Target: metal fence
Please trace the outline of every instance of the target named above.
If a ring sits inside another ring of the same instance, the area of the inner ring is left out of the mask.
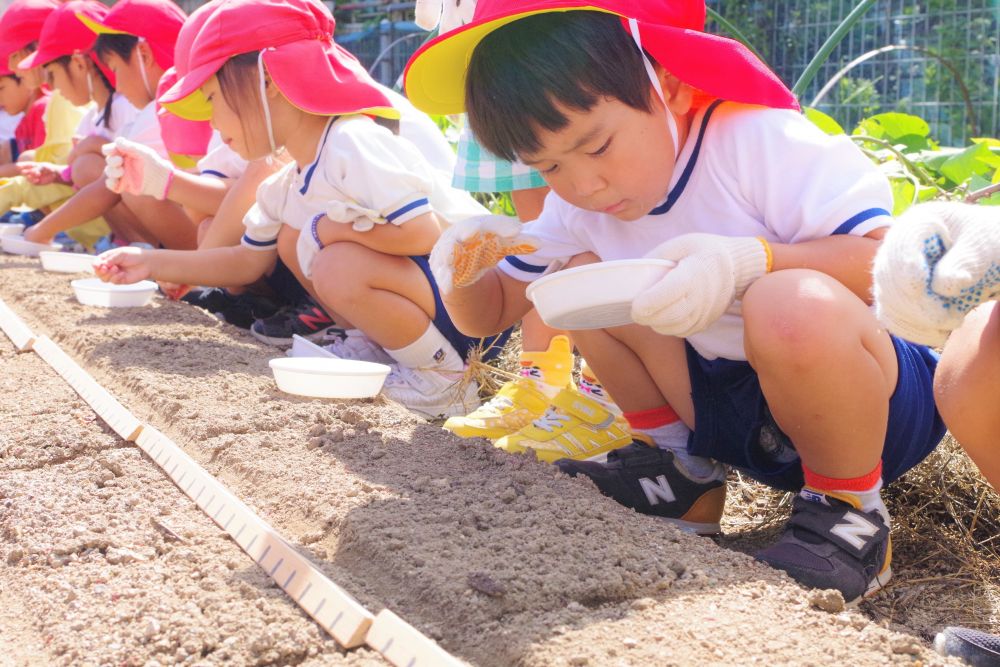
[[[836,49],[802,98],[803,104],[813,104],[834,117],[850,130],[864,116],[886,111],[902,111],[920,115],[930,123],[934,137],[944,145],[961,145],[973,136],[998,136],[1000,123],[1000,0],[879,0]],[[856,3],[840,0],[709,0],[707,4],[741,30],[785,82],[793,84],[822,44]],[[843,77],[827,86],[840,70],[853,63]],[[725,32],[714,25],[712,31]]]

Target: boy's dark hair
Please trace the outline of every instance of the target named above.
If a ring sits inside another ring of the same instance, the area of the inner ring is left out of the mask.
[[[115,94],[115,90],[109,80],[100,67],[95,67],[99,77],[100,83],[109,91],[109,95],[106,103],[105,103],[99,123],[110,129],[109,126],[111,112]],[[64,55],[52,61],[51,64],[59,65],[68,73],[72,56],[68,55]]]
[[[465,101],[471,129],[482,146],[496,155],[510,161],[518,160],[518,155],[533,153],[541,147],[537,137],[538,130],[558,131],[567,125],[568,120],[558,107],[587,112],[602,98],[614,98],[635,109],[651,112],[651,87],[640,52],[616,15],[591,11],[571,11],[538,14],[517,20],[490,33],[474,50],[467,73]]]
[[[99,35],[93,48],[98,57],[103,61],[107,55],[112,53],[118,56],[122,60],[126,62],[130,60],[132,53],[139,41],[137,36],[125,34],[109,34],[105,33]]]

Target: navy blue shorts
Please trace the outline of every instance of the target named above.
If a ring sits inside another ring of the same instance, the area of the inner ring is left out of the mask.
[[[485,361],[497,356],[510,336],[512,327],[496,335],[486,338],[477,338],[466,336],[456,328],[447,312],[437,285],[429,265],[429,255],[409,257],[422,270],[433,292],[435,307],[434,325],[452,345],[465,361],[470,352],[480,346],[484,350],[481,359]]]
[[[280,303],[297,304],[309,299],[309,294],[280,258],[279,258],[272,273],[264,277],[264,282],[271,288]]]
[[[773,420],[760,387],[758,376],[748,362],[723,359],[705,360],[686,342],[688,364],[697,429],[689,438],[688,449],[691,454],[716,459],[769,486],[788,491],[798,491],[804,483],[800,459],[791,451],[794,459],[777,462],[767,454],[761,444],[762,440],[772,449],[776,445],[792,450],[792,443]],[[922,461],[944,437],[945,427],[933,401],[933,375],[939,358],[932,350],[892,337],[899,369],[897,385],[889,403],[888,426],[882,457],[884,482],[888,484]]]

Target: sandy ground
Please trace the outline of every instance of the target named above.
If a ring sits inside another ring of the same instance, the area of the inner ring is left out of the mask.
[[[807,591],[751,558],[627,510],[598,494],[589,482],[559,476],[551,466],[497,452],[481,441],[463,441],[380,399],[355,402],[303,400],[277,392],[266,363],[276,352],[197,309],[160,300],[147,308],[109,311],[77,305],[65,276],[42,273],[33,259],[0,257],[0,295],[36,332],[50,335],[139,417],[165,432],[372,612],[388,607],[461,659],[477,665],[825,665],[946,664],[930,653],[922,636],[887,630],[825,593]],[[306,664],[382,664],[379,655],[363,649],[344,654],[136,448],[119,440],[35,354],[17,354],[3,337],[0,354],[0,665]]]

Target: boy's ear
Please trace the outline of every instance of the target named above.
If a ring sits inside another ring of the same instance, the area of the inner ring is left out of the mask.
[[[156,64],[155,59],[150,46],[147,41],[139,41],[136,45],[136,52],[141,59],[144,66],[148,69]]]
[[[690,111],[693,105],[694,92],[691,86],[682,82],[677,78],[658,65],[654,65],[662,89],[666,100],[667,107],[674,113],[678,115],[685,115]]]

